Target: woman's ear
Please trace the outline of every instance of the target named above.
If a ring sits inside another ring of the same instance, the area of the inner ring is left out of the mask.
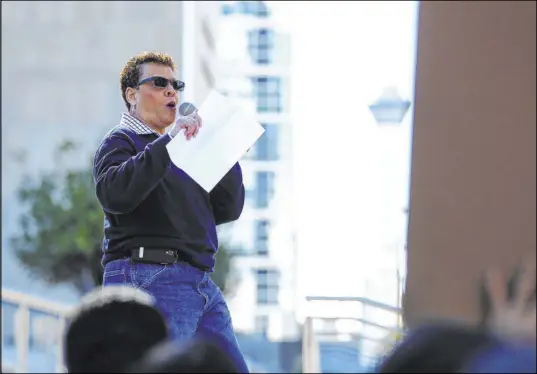
[[[131,87],[128,87],[126,90],[126,95],[125,95],[127,100],[131,106],[132,107],[136,105],[137,99],[137,94],[138,96],[137,90]]]

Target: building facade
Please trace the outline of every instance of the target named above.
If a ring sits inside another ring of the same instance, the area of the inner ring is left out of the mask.
[[[49,1],[35,2],[21,1],[2,4],[2,91],[2,216],[2,283],[3,287],[34,294],[59,301],[76,302],[79,296],[68,286],[50,287],[32,278],[19,264],[10,248],[9,239],[18,229],[18,216],[21,210],[15,194],[23,175],[36,175],[42,171],[70,167],[88,166],[99,142],[107,131],[118,123],[125,108],[119,88],[119,73],[129,58],[142,51],[159,51],[168,53],[176,60],[179,77],[187,83],[182,100],[199,101],[207,95],[215,80],[215,38],[219,3],[186,1],[180,2],[55,2]],[[53,151],[64,138],[78,142],[77,153],[64,165],[58,165],[53,158]]]
[[[288,34],[279,30],[266,4],[261,1],[223,1],[222,5],[218,44],[219,78],[216,85],[217,89],[229,97],[240,102],[254,114],[265,129],[265,133],[245,156],[241,162],[243,170],[247,197],[243,214],[227,233],[230,246],[235,250],[234,269],[239,281],[230,303],[237,330],[262,334],[273,340],[291,339],[298,336],[295,313],[296,307],[296,260],[292,206],[293,193],[292,178],[292,129],[290,121],[290,91],[289,82],[290,60],[290,38]]]

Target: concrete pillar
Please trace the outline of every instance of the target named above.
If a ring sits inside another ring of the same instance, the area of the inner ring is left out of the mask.
[[[477,285],[480,274],[486,267],[499,265],[507,269],[528,254],[535,256],[536,242],[536,3],[532,1],[446,1],[436,2],[422,1],[420,5],[417,61],[408,243],[408,273],[404,303],[406,323],[410,326],[429,318],[447,318],[475,322],[478,317]]]

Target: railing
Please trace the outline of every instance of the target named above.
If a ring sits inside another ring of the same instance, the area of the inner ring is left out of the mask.
[[[55,350],[55,373],[65,373],[62,342],[65,329],[72,306],[51,302],[11,290],[2,289],[1,339],[2,357],[2,369],[11,372],[28,373],[30,360],[32,359],[31,344],[31,339],[38,340],[45,338],[49,347],[53,346]],[[362,318],[349,318],[308,316],[304,326],[302,361],[302,368],[304,373],[321,373],[321,362],[319,338],[327,333],[320,334],[314,330],[314,320],[337,320],[350,319],[359,322],[364,326],[369,326],[384,331],[388,334],[398,335],[402,332],[400,308],[380,303],[366,298],[344,297],[308,297],[307,301],[326,301],[353,302],[377,309],[393,313],[397,316],[396,326],[384,326],[378,323]],[[8,331],[5,311],[8,306],[13,306],[15,310],[12,328],[14,339],[16,355],[16,363],[10,365],[6,362],[5,345],[5,332]],[[37,323],[32,324],[32,311],[41,314],[41,324]],[[41,337],[31,330],[37,326],[47,330],[41,333]],[[360,339],[372,339],[366,335],[354,334]],[[388,343],[384,341],[378,343]]]
[[[55,372],[60,373],[64,372],[63,348],[62,341],[71,306],[52,302],[11,290],[2,288],[2,297],[1,336],[2,360],[2,371],[6,369],[12,372],[29,373],[29,364],[32,357],[31,341],[41,341],[49,347],[53,346],[56,352],[55,357]],[[5,362],[6,357],[5,350],[5,332],[9,330],[6,319],[6,309],[11,306],[15,307],[12,327],[16,357],[15,367]],[[33,332],[31,327],[40,328],[40,332]],[[32,311],[40,315],[32,319]]]
[[[396,342],[398,336],[402,336],[403,330],[401,314],[401,308],[381,303],[370,299],[359,297],[334,297],[313,296],[307,297],[307,301],[323,301],[354,302],[372,308],[395,314],[395,324],[391,326],[385,326],[370,320],[364,318],[308,316],[305,321],[303,333],[302,368],[302,373],[322,373],[322,361],[320,343],[321,338],[326,341],[327,336],[334,336],[342,334],[349,336],[360,341],[369,341],[378,344],[378,352],[376,357],[371,358],[376,361],[382,354],[381,350],[389,343],[392,344]],[[384,339],[380,339],[368,336],[366,333],[344,333],[333,331],[316,332],[314,328],[314,320],[332,321],[345,320],[352,320],[361,323],[362,327],[367,326],[372,327],[385,333]]]

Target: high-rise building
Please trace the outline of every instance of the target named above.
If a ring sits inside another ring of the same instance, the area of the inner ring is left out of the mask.
[[[233,224],[229,238],[230,246],[235,249],[234,271],[240,279],[230,303],[236,330],[263,334],[273,341],[294,338],[298,335],[295,313],[296,307],[296,261],[292,207],[293,192],[292,179],[292,133],[289,104],[290,100],[289,74],[290,68],[290,36],[277,26],[266,3],[261,1],[223,1],[222,5],[218,44],[219,78],[215,87],[227,96],[240,101],[255,114],[266,131],[241,161],[246,189],[246,204],[241,218]]]
[[[87,2],[19,1],[2,4],[2,144],[2,253],[2,283],[4,287],[64,301],[76,301],[78,296],[73,290],[62,287],[48,287],[33,279],[22,269],[12,253],[8,239],[19,229],[17,217],[22,209],[14,194],[23,174],[37,175],[40,171],[63,167],[88,165],[99,142],[107,131],[118,123],[125,108],[119,89],[119,73],[129,58],[142,51],[158,51],[170,54],[178,65],[178,76],[187,83],[182,99],[197,102],[206,97],[215,80],[215,28],[220,9],[217,2],[180,1],[176,2],[141,2],[101,1]],[[58,165],[53,158],[53,151],[63,139],[72,139],[79,143],[77,151],[66,165]],[[26,156],[23,164],[16,162],[24,152]]]

